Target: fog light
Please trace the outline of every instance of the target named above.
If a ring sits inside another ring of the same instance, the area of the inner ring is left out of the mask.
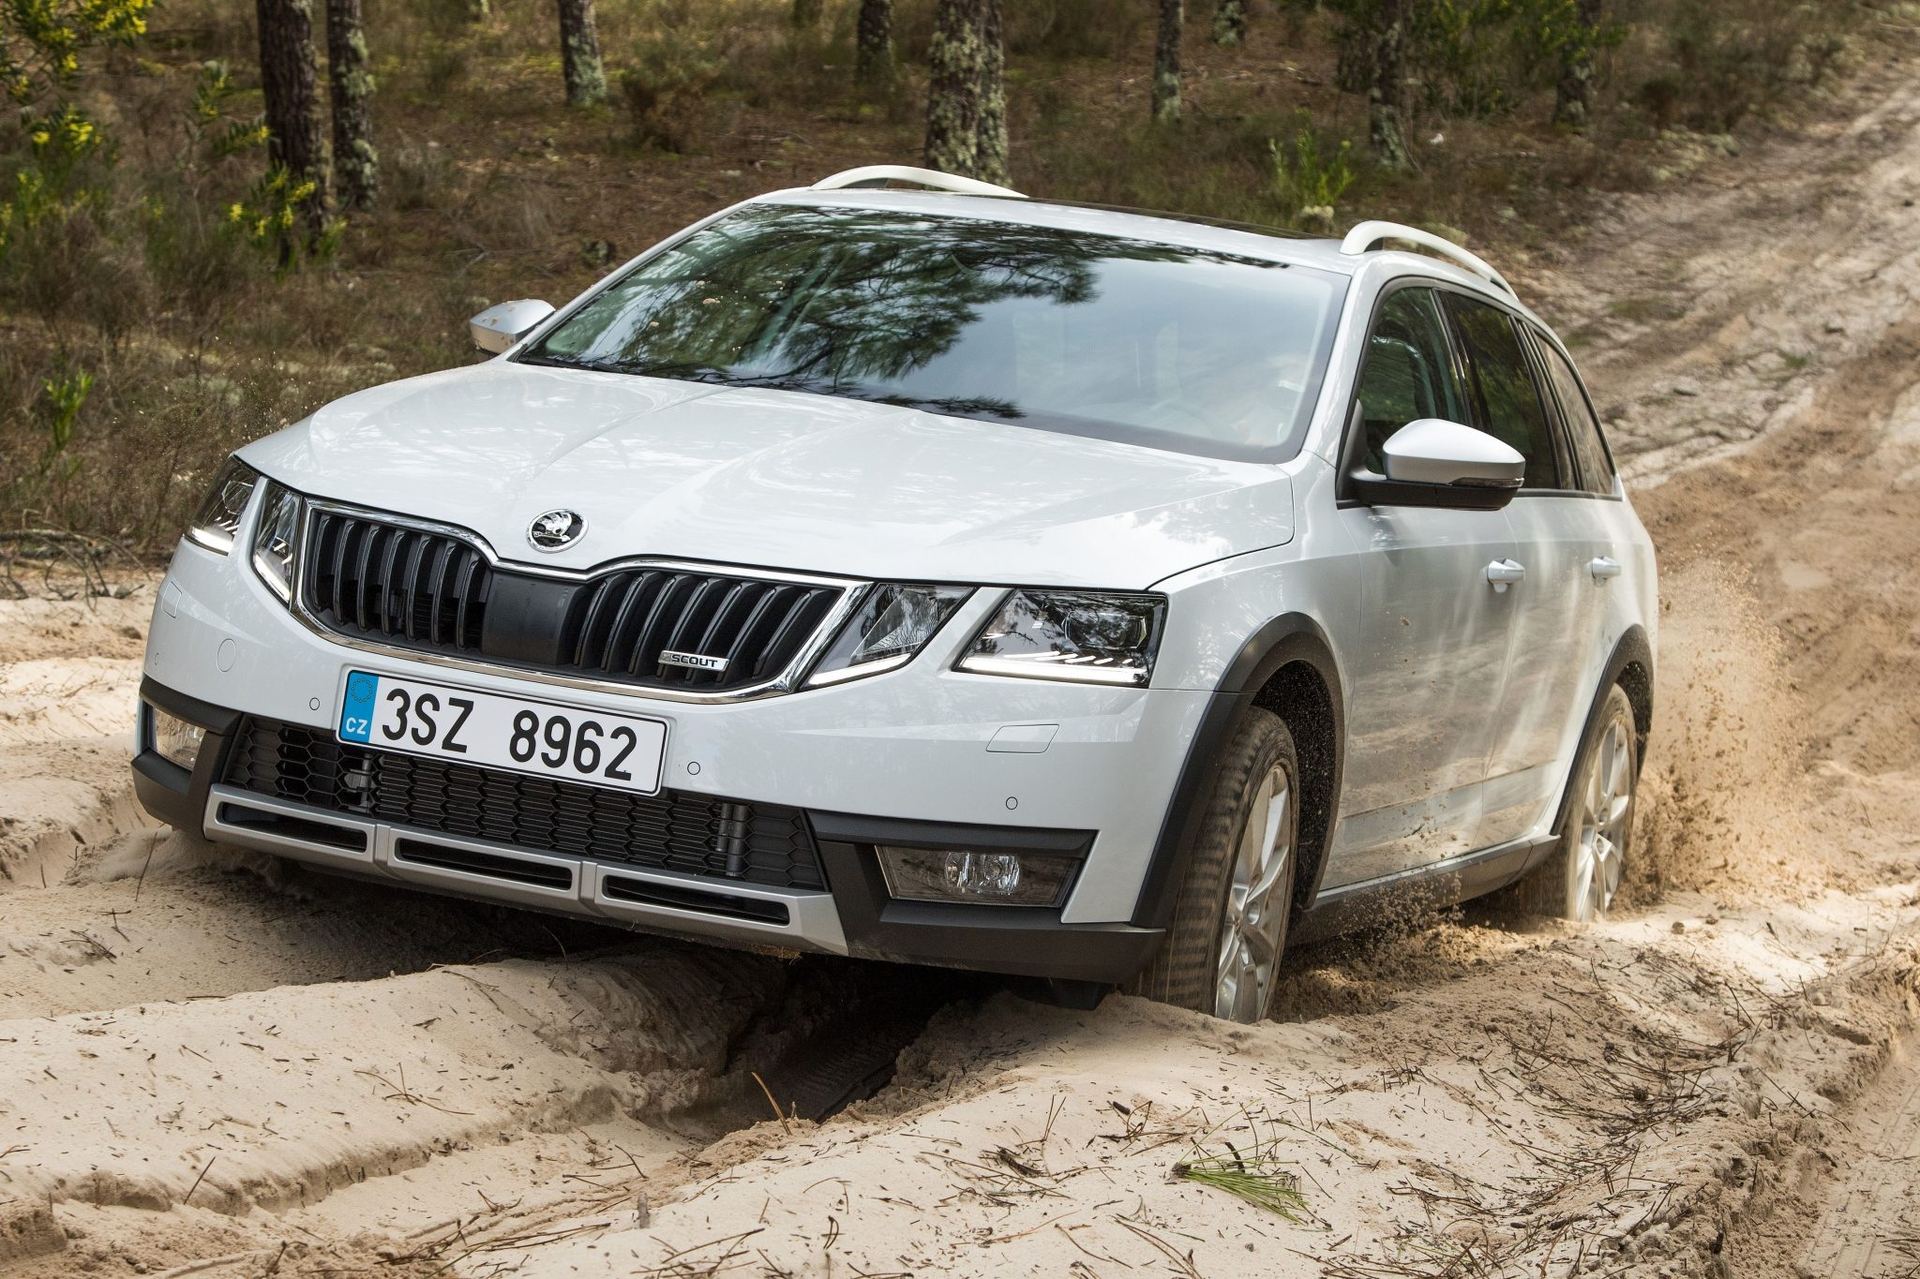
[[[180,719],[150,704],[153,749],[164,758],[189,772],[193,771],[206,731],[200,726]]]
[[[955,901],[1041,907],[1060,904],[1080,859],[1067,855],[963,850],[936,850],[881,846],[877,849],[890,896],[899,900],[950,902]]]

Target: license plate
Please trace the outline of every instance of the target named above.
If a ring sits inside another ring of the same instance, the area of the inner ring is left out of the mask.
[[[347,674],[337,735],[340,741],[649,794],[659,791],[667,725],[658,720],[602,712],[355,670]]]

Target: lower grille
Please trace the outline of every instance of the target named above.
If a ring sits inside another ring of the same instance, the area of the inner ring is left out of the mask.
[[[786,888],[823,889],[825,885],[811,832],[800,810],[668,791],[650,796],[343,744],[317,729],[249,716],[238,725],[223,777],[227,784],[259,794],[399,825],[599,861]]]

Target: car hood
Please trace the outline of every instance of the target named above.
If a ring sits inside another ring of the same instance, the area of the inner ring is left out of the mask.
[[[312,495],[459,525],[483,535],[501,558],[581,569],[621,557],[649,556],[885,579],[1139,588],[1201,563],[1285,542],[1292,536],[1291,483],[1278,467],[1209,459],[1023,427],[952,418],[901,407],[788,391],[739,388],[496,362],[379,386],[344,398],[241,453],[258,470]],[[533,517],[562,507],[582,515],[586,530],[574,544],[552,555],[532,551],[525,534]]]

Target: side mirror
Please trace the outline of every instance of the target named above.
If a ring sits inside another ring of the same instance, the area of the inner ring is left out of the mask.
[[[469,322],[469,335],[475,346],[484,351],[496,354],[507,350],[523,336],[552,315],[556,308],[542,300],[523,299],[496,304],[472,317]]]
[[[1419,506],[1488,511],[1503,509],[1524,483],[1526,460],[1517,450],[1483,431],[1447,420],[1432,418],[1413,421],[1395,432],[1382,447],[1385,477],[1362,471],[1352,477],[1354,495],[1372,506]]]

